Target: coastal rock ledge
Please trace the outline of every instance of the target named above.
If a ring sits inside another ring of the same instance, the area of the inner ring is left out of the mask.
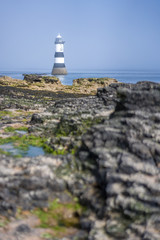
[[[7,86],[24,89],[32,90],[45,91],[43,90],[48,91],[56,93],[61,91],[65,93],[72,93],[82,95],[82,96],[87,95],[95,95],[97,90],[97,88],[109,86],[111,83],[115,83],[119,82],[116,79],[112,78],[84,78],[74,79],[73,81],[73,85],[63,85],[59,79],[60,78],[58,78],[54,76],[43,75],[33,74],[23,74],[24,78],[23,81],[18,79],[14,79],[10,77],[6,76],[0,76],[0,86]]]
[[[160,84],[149,82],[140,82],[136,84],[113,83],[106,87],[98,89],[96,96],[55,100],[53,104],[46,106],[37,115],[33,114],[29,123],[29,131],[39,136],[47,135],[49,146],[56,150],[57,145],[66,150],[62,154],[31,157],[17,158],[0,154],[0,204],[1,222],[4,218],[17,223],[17,212],[23,216],[31,217],[31,215],[42,217],[42,212],[34,212],[38,209],[42,209],[46,220],[49,206],[48,202],[53,201],[58,198],[57,208],[62,212],[62,206],[58,205],[77,201],[84,209],[80,211],[80,207],[76,207],[75,215],[67,215],[68,219],[60,223],[68,228],[77,226],[68,220],[79,216],[78,229],[56,235],[51,232],[34,236],[38,230],[28,223],[19,225],[14,228],[12,222],[12,231],[0,226],[0,239],[14,239],[86,240],[160,240],[160,234]],[[50,219],[50,224],[55,224],[57,218]],[[46,222],[39,226],[47,229]],[[68,209],[62,214],[67,214]],[[53,226],[52,230],[57,231]],[[68,151],[71,147],[72,152]]]

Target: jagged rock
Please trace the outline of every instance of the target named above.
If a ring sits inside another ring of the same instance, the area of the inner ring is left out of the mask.
[[[44,121],[39,114],[33,114],[31,120],[31,124],[39,123],[43,123]]]
[[[23,233],[27,233],[31,232],[31,230],[29,226],[25,224],[23,224],[19,225],[16,229],[16,232]]]
[[[111,116],[109,120],[104,120],[104,122],[91,128],[82,138],[82,145],[79,151],[78,156],[83,163],[84,169],[89,169],[97,178],[97,183],[99,183],[99,189],[101,192],[101,198],[106,201],[101,206],[103,213],[103,219],[107,219],[106,224],[106,233],[113,239],[121,238],[124,239],[158,239],[160,232],[157,232],[157,228],[153,227],[156,221],[154,215],[160,216],[160,197],[159,188],[160,176],[158,155],[160,140],[160,126],[159,121],[155,121],[155,117],[160,111],[160,85],[146,82],[142,82],[134,85],[122,85],[116,86],[117,96],[118,98],[115,111]],[[108,99],[104,97],[106,91],[99,92],[107,104]],[[147,232],[144,223],[148,225],[152,218],[152,228],[148,227]],[[88,194],[88,201],[93,202],[93,194]],[[95,212],[97,212],[97,208],[95,203]],[[141,225],[141,232],[138,231]],[[97,191],[93,189],[92,192]]]

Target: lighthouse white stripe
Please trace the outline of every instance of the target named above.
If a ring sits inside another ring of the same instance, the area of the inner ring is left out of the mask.
[[[64,47],[63,44],[56,44],[56,52],[63,52],[64,51]]]
[[[55,63],[64,63],[64,58],[55,58]]]

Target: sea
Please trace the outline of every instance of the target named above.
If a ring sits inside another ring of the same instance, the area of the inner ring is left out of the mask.
[[[93,70],[68,70],[68,74],[66,75],[57,75],[57,76],[64,85],[72,85],[74,79],[83,78],[101,78],[105,77],[114,78],[118,80],[119,82],[128,83],[136,83],[140,81],[150,81],[158,83],[160,83],[160,70]],[[21,79],[22,81],[24,77],[23,74],[38,74],[47,75],[51,76],[51,70],[47,69],[29,69],[27,70],[23,69],[25,70],[9,71],[0,71],[0,76],[9,76],[16,79]]]

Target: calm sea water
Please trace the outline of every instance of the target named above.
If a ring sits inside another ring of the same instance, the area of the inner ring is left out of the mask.
[[[80,70],[82,71],[68,71],[68,75],[58,75],[59,78],[64,85],[72,85],[74,79],[81,78],[88,78],[97,77],[95,78],[107,77],[114,78],[121,82],[128,83],[135,83],[139,81],[151,81],[155,82],[160,83],[160,70],[158,71],[142,71],[138,70],[136,71],[123,70],[99,71],[84,71]],[[23,80],[23,74],[25,73],[32,74],[30,73],[43,74],[50,75],[50,70],[32,70],[24,71],[26,70],[20,71],[0,71],[0,75],[4,75],[12,77],[12,78],[21,79]]]

